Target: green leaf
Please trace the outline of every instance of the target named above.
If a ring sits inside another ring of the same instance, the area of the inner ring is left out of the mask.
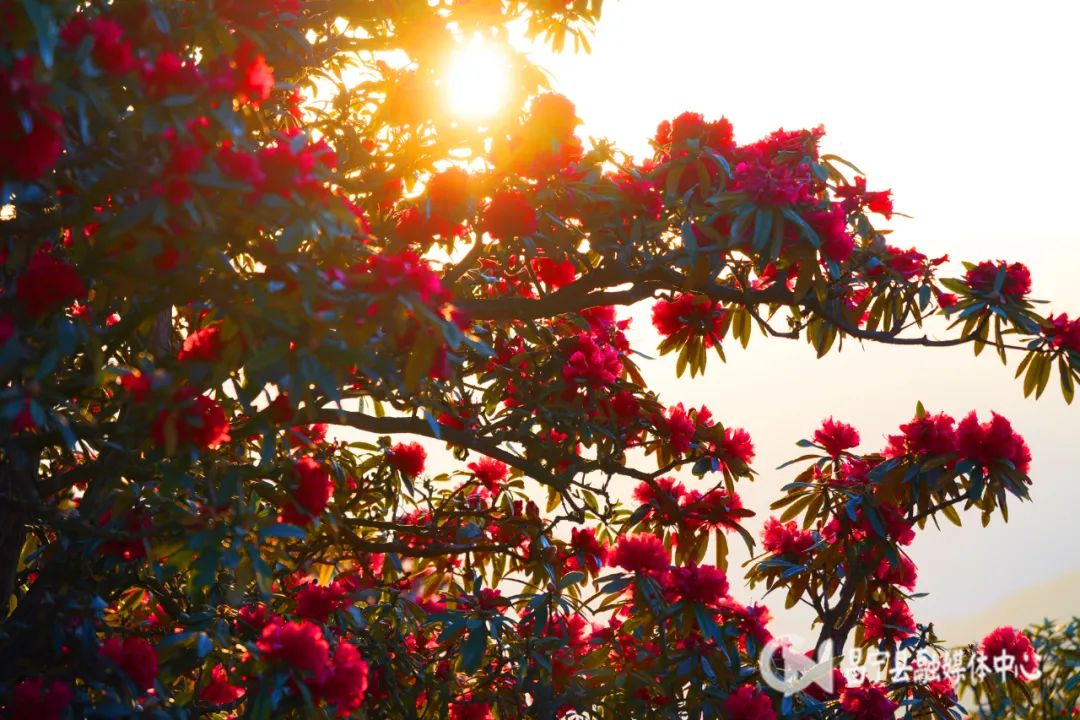
[[[307,533],[301,528],[294,525],[281,523],[269,526],[260,530],[259,535],[263,538],[277,538],[302,539],[306,537]]]
[[[481,624],[469,631],[466,641],[462,647],[459,663],[459,670],[466,673],[475,672],[481,666],[488,639],[488,632],[486,624]]]
[[[1071,369],[1063,356],[1058,358],[1058,365],[1063,396],[1067,404],[1071,404],[1074,398],[1075,392],[1075,386]]]

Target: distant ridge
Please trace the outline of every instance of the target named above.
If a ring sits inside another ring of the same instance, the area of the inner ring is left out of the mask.
[[[1047,582],[1034,585],[1007,598],[985,610],[967,616],[957,615],[942,617],[935,624],[936,634],[949,646],[957,646],[978,641],[995,628],[1006,624],[1020,628],[1050,619],[1057,622],[1063,622],[1074,616],[1080,616],[1080,570],[1074,570]]]

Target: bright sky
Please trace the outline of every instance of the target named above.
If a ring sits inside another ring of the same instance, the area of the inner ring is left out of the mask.
[[[897,209],[915,218],[894,220],[893,243],[960,260],[1007,259],[1026,262],[1034,278],[1034,297],[1053,300],[1050,308],[1080,313],[1080,225],[1075,214],[1080,194],[1080,102],[1077,98],[1079,5],[1063,2],[880,2],[846,0],[815,3],[787,0],[622,0],[607,3],[590,56],[555,56],[538,49],[531,56],[552,72],[554,87],[576,102],[586,135],[609,137],[624,150],[642,155],[658,121],[689,109],[733,121],[739,141],[750,141],[778,127],[826,126],[825,148],[854,162],[868,174],[871,189],[893,188]],[[666,401],[706,402],[722,421],[750,429],[757,445],[759,480],[739,488],[747,505],[766,518],[769,503],[793,474],[772,469],[796,453],[794,444],[830,413],[861,428],[866,451],[881,448],[886,434],[911,417],[916,400],[959,417],[972,408],[987,416],[991,408],[1009,417],[1032,446],[1033,503],[1012,507],[1008,526],[998,519],[982,530],[977,515],[966,515],[964,528],[926,529],[910,550],[920,570],[919,591],[932,593],[914,606],[917,618],[947,631],[948,619],[986,608],[1017,592],[1080,567],[1080,456],[1080,404],[1068,408],[1052,384],[1041,401],[1024,400],[1018,380],[989,353],[975,359],[968,348],[949,350],[846,346],[842,353],[817,362],[806,344],[756,337],[747,352],[731,347],[726,367],[713,362],[705,379],[675,381],[672,361],[645,363],[647,375]],[[636,323],[636,346],[648,353],[657,342],[643,318]],[[781,619],[781,630],[798,630],[798,617]]]

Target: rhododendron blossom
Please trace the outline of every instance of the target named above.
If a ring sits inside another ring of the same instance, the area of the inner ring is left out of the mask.
[[[1035,676],[1038,671],[1038,662],[1031,640],[1022,633],[1009,626],[1004,626],[995,629],[982,640],[979,646],[979,651],[990,667],[994,667],[994,659],[1002,657],[1011,658],[1011,667],[1006,669],[1023,681]]]
[[[828,418],[823,422],[821,427],[814,432],[813,438],[814,442],[822,446],[825,452],[836,459],[846,450],[856,447],[860,443],[859,433],[851,425]]]
[[[890,244],[893,196],[837,155],[845,144],[817,127],[781,129],[739,142],[728,119],[688,110],[660,122],[645,157],[584,131],[573,102],[544,88],[548,80],[519,42],[586,48],[605,4],[597,0],[77,2],[0,2],[0,206],[0,705],[0,716],[26,720],[74,718],[320,717],[493,719],[579,717],[865,720],[960,715],[959,699],[1008,699],[1019,712],[1024,689],[1048,695],[1044,716],[1074,705],[1058,667],[1038,687],[1019,684],[1065,643],[1049,628],[995,630],[980,646],[1009,660],[982,685],[915,680],[857,684],[833,667],[833,688],[777,689],[759,664],[775,629],[768,606],[737,601],[729,592],[814,611],[806,627],[844,654],[875,652],[897,662],[943,656],[952,633],[908,607],[919,574],[907,551],[921,534],[974,516],[985,524],[1033,496],[1029,447],[1003,416],[927,414],[921,403],[863,452],[856,427],[830,418],[753,488],[764,439],[745,431],[791,413],[807,393],[778,395],[756,346],[804,340],[818,357],[860,344],[969,348],[1015,362],[1025,395],[1040,395],[1051,380],[1070,402],[1080,381],[1080,322],[1071,308],[1030,302],[1031,276],[1021,263],[983,262],[944,278],[948,256]],[[457,99],[458,85],[488,94],[487,70],[506,74],[499,110],[482,116]],[[795,70],[780,95],[848,80]],[[766,54],[789,51],[766,29],[735,24],[713,35],[749,30]],[[648,57],[692,77],[706,72],[644,45]],[[742,418],[734,386],[753,387],[758,417]],[[666,369],[703,381],[671,388],[655,376]],[[484,59],[467,83],[453,76],[477,52]],[[650,361],[644,341],[675,362]],[[754,355],[718,368],[754,342]],[[634,98],[649,105],[648,82]]]
[[[968,271],[965,277],[965,281],[972,290],[982,293],[999,293],[1003,296],[1022,300],[1031,290],[1031,276],[1026,266],[1020,263],[1013,263],[985,261],[980,263]]]
[[[270,623],[264,629],[257,643],[257,647],[269,661],[282,664],[303,673],[318,677],[330,668],[330,659],[329,646],[320,627],[309,621],[282,622]]]
[[[619,567],[634,573],[651,571],[656,572],[666,570],[669,566],[669,553],[664,547],[660,539],[653,535],[642,534],[640,535],[623,537],[618,541],[609,557],[609,564]]]
[[[114,636],[103,641],[99,651],[101,657],[107,659],[125,673],[137,688],[144,691],[152,688],[158,673],[158,657],[153,647],[146,639],[135,637],[122,638]]]
[[[862,620],[866,640],[871,642],[876,641],[883,641],[889,643],[895,643],[911,635],[915,630],[915,622],[908,607],[907,603],[901,600],[894,600],[889,604],[880,608],[868,610]]]
[[[957,450],[961,456],[985,466],[995,462],[1006,461],[1023,474],[1028,473],[1031,457],[1027,444],[1021,436],[1014,431],[1009,421],[996,413],[992,413],[992,420],[981,423],[973,411],[957,424],[956,434]]]
[[[418,443],[397,443],[389,452],[387,456],[389,465],[409,477],[417,477],[423,473],[427,454],[423,447]]]

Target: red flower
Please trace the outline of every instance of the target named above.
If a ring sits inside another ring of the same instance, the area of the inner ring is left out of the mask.
[[[296,614],[303,618],[323,622],[334,612],[343,607],[346,602],[346,590],[339,582],[332,582],[326,586],[322,586],[315,583],[309,583],[302,586],[296,591]]]
[[[291,494],[291,501],[282,508],[282,519],[286,522],[297,525],[306,525],[323,512],[332,493],[333,484],[329,472],[313,458],[305,457],[296,462],[293,469],[297,484]]]
[[[769,696],[762,692],[752,685],[742,685],[726,699],[725,704],[730,720],[775,720],[777,716],[774,710]]]
[[[855,245],[854,238],[847,228],[847,216],[842,206],[834,205],[828,210],[823,210],[806,213],[804,217],[807,222],[816,233],[821,241],[821,252],[825,257],[838,263],[842,263],[848,259],[853,252]]]
[[[61,116],[48,104],[48,88],[36,82],[33,76],[34,56],[28,55],[18,60],[11,68],[0,68],[0,157],[4,158],[3,170],[0,170],[0,177],[7,176],[26,181],[36,180],[53,167],[63,151],[63,142],[61,134],[62,122]],[[23,121],[29,122],[29,131]]]
[[[115,539],[104,542],[99,549],[102,554],[121,558],[126,561],[146,557],[146,546],[142,536],[148,535],[152,525],[152,520],[143,507],[137,506],[128,511],[120,528],[137,536],[131,539]],[[103,526],[112,521],[112,511],[110,510],[101,517],[99,524]]]
[[[766,551],[774,554],[783,555],[787,554],[800,555],[805,552],[816,543],[810,531],[800,529],[797,523],[793,520],[783,524],[776,517],[770,517],[765,523],[762,533],[763,546]]]
[[[489,704],[478,700],[472,700],[467,694],[461,701],[457,701],[450,703],[449,708],[450,713],[449,716],[450,720],[493,720],[493,715]]]
[[[699,566],[692,564],[686,567],[672,568],[666,584],[676,597],[687,602],[709,605],[714,605],[726,596],[729,585],[725,574],[722,570],[710,565]]]
[[[689,449],[696,431],[696,425],[683,406],[681,402],[676,405],[668,408],[666,417],[662,418],[659,424],[668,437],[668,444],[672,453],[678,455],[686,453]]]
[[[899,564],[892,563],[886,558],[882,558],[875,572],[875,577],[884,582],[911,590],[915,587],[917,580],[917,569],[914,563],[905,556],[901,555]]]
[[[556,289],[571,284],[576,278],[576,268],[570,259],[559,262],[547,257],[533,259],[531,263],[534,271],[539,279],[550,287]]]
[[[424,472],[426,457],[426,450],[418,443],[399,443],[393,446],[388,455],[389,465],[406,476],[416,478]]]
[[[363,702],[368,685],[369,666],[354,645],[346,642],[341,642],[334,653],[333,662],[329,669],[312,684],[316,695],[327,704],[336,707],[339,716],[346,717],[359,709]]]
[[[943,413],[914,419],[910,422],[900,426],[901,435],[889,435],[888,445],[884,453],[885,457],[892,458],[902,457],[907,455],[922,456],[942,455],[953,452],[956,448],[956,435],[953,418]]]
[[[268,624],[280,622],[280,618],[278,618],[271,613],[265,605],[261,604],[256,604],[249,606],[243,606],[238,612],[238,617],[241,622],[249,626],[256,631],[261,632]]]
[[[536,97],[531,104],[528,128],[536,135],[542,134],[557,137],[564,137],[572,135],[576,127],[580,122],[576,116],[576,109],[573,103],[563,95],[555,93],[547,93]]]
[[[229,426],[223,408],[207,395],[197,395],[191,388],[182,388],[173,395],[174,407],[161,410],[151,426],[151,436],[155,443],[171,452],[174,447],[190,445],[200,449],[215,448],[231,440],[228,432]]]
[[[56,679],[47,686],[44,677],[36,677],[19,682],[14,688],[9,708],[11,720],[59,720],[73,699],[73,695],[70,685]]]
[[[582,386],[592,389],[605,388],[615,383],[622,372],[623,366],[617,350],[609,345],[599,345],[592,336],[582,333],[575,338],[562,371],[563,378],[571,387]]]
[[[1068,316],[1060,313],[1057,317],[1050,316],[1052,327],[1045,331],[1047,337],[1051,339],[1053,347],[1065,349],[1080,354],[1080,318],[1069,320]]]
[[[880,640],[893,644],[913,634],[916,628],[916,624],[905,601],[897,599],[885,606],[879,608],[867,610],[863,618],[863,624],[865,631],[865,639],[871,642]]]
[[[689,331],[689,337],[698,336],[703,337],[706,347],[711,347],[720,343],[725,333],[724,320],[728,312],[717,303],[704,296],[685,293],[678,296],[672,301],[660,300],[655,303],[652,309],[652,323],[661,336],[668,338],[682,331]]]
[[[289,429],[286,438],[291,447],[299,449],[319,445],[325,442],[328,428],[327,424],[321,423],[299,426],[294,426]]]
[[[914,248],[904,250],[891,246],[885,246],[889,255],[885,260],[886,265],[906,280],[923,273],[924,265],[927,260],[926,256]],[[880,271],[880,267],[875,267],[869,274],[874,275]]]
[[[109,73],[116,74],[127,73],[135,68],[135,59],[130,41],[123,41],[123,26],[110,19],[102,17],[87,19],[84,15],[80,14],[75,16],[61,32],[61,37],[74,51],[88,35],[93,38],[92,55],[94,62],[102,69]]]
[[[1008,263],[1004,261],[984,261],[966,272],[965,282],[975,292],[986,294],[994,293],[999,274],[1003,275],[1002,285],[999,290],[1000,294],[1007,298],[1022,299],[1031,291],[1031,279],[1029,270],[1021,263]]]
[[[156,651],[146,639],[135,637],[122,638],[114,636],[105,640],[99,648],[99,655],[115,664],[123,671],[136,687],[142,690],[148,690],[152,688],[158,673],[158,661]]]
[[[609,564],[623,568],[630,572],[664,571],[670,566],[668,551],[658,537],[648,534],[640,534],[621,538],[616,545],[609,559]]]
[[[476,479],[492,494],[497,494],[508,477],[509,471],[507,464],[488,457],[483,457],[478,460],[467,465],[468,469],[472,471]]]
[[[814,442],[823,447],[826,452],[834,458],[839,458],[843,451],[857,446],[860,441],[859,434],[855,428],[845,423],[836,421],[830,417],[824,421],[820,429],[815,431],[813,437]]]
[[[857,176],[853,185],[846,185],[838,187],[835,192],[836,196],[845,200],[845,205],[853,210],[863,206],[872,212],[884,215],[887,219],[891,218],[893,207],[891,195],[891,190],[881,191],[866,191],[866,177]]]
[[[238,52],[236,60],[237,74],[235,93],[241,102],[250,102],[257,107],[260,102],[269,98],[275,82],[273,70],[266,62],[265,58],[261,53],[250,57],[250,50],[246,51],[243,44]]]
[[[226,670],[221,664],[216,664],[211,672],[210,681],[203,687],[199,694],[199,699],[206,703],[214,705],[224,705],[232,703],[244,696],[245,690],[230,683]]]
[[[1024,634],[1009,626],[1003,626],[994,630],[983,639],[980,645],[980,653],[986,660],[987,666],[996,671],[1002,671],[1001,663],[1005,663],[1004,671],[1009,672],[1026,681],[1038,671],[1038,659],[1030,639]],[[995,665],[995,658],[1007,658],[997,661],[999,665]]]
[[[142,74],[147,95],[154,99],[159,99],[174,95],[186,94],[195,90],[202,82],[199,70],[191,60],[183,59],[171,51],[165,51],[157,55],[153,62],[148,62],[142,70]]]
[[[608,546],[597,539],[593,528],[572,528],[571,533],[570,550],[574,556],[584,556],[585,565],[595,571],[599,570],[600,566],[606,563],[609,552]]]
[[[634,498],[642,505],[649,505],[650,509],[643,519],[650,519],[662,525],[671,526],[678,524],[682,518],[679,502],[686,494],[686,490],[683,484],[670,477],[662,477],[650,483],[642,482],[634,489]]]
[[[15,335],[15,324],[13,318],[9,315],[0,315],[0,348]]]
[[[724,437],[718,450],[723,459],[735,460],[743,464],[749,465],[755,456],[755,450],[751,437],[747,431],[741,428],[735,428],[727,427],[724,432]]]
[[[178,360],[183,361],[189,360],[212,363],[220,360],[224,343],[221,337],[221,323],[214,323],[189,334],[185,339],[182,347],[177,356]]]
[[[328,670],[330,664],[329,646],[319,626],[309,621],[296,621],[285,623],[278,622],[266,626],[257,642],[257,646],[267,661],[287,665],[295,670],[317,676]]]
[[[85,296],[87,292],[86,285],[73,266],[61,259],[45,253],[36,253],[30,259],[25,268],[16,281],[15,294],[29,316],[36,318],[62,305]]]
[[[468,213],[468,204],[470,199],[469,186],[469,174],[459,168],[451,168],[433,176],[429,181],[427,187],[427,193],[430,204],[430,213],[451,224],[461,222]]]
[[[863,685],[846,687],[841,693],[840,700],[841,709],[852,716],[851,720],[893,720],[895,711],[898,705],[887,696],[884,689],[879,685],[864,681]]]
[[[957,449],[961,457],[977,462],[985,468],[995,462],[1006,461],[1010,463],[1021,473],[1026,475],[1029,469],[1031,457],[1029,448],[1023,438],[1014,431],[1008,420],[996,413],[992,413],[992,420],[986,423],[979,423],[975,412],[973,411],[960,422],[956,429]]]
[[[684,143],[689,140],[698,138],[704,132],[706,125],[704,118],[701,113],[685,112],[673,119],[670,124],[670,140],[671,144]]]
[[[703,494],[695,490],[688,493],[682,500],[681,508],[686,526],[690,528],[697,528],[703,526],[714,528],[736,525],[740,514],[732,512],[744,510],[741,500],[737,494],[730,494],[723,488],[717,488]],[[746,510],[744,514],[754,514]]]
[[[383,254],[372,257],[367,264],[363,264],[357,269],[364,281],[370,283],[366,289],[373,293],[382,293],[395,296],[404,293],[414,292],[420,297],[422,302],[432,305],[439,305],[449,298],[449,292],[443,287],[441,277],[431,269],[427,261],[410,251],[393,255]]]
[[[484,211],[482,219],[482,227],[496,240],[504,240],[531,235],[536,232],[538,226],[536,212],[523,193],[516,191],[502,191],[494,194],[490,203]]]

